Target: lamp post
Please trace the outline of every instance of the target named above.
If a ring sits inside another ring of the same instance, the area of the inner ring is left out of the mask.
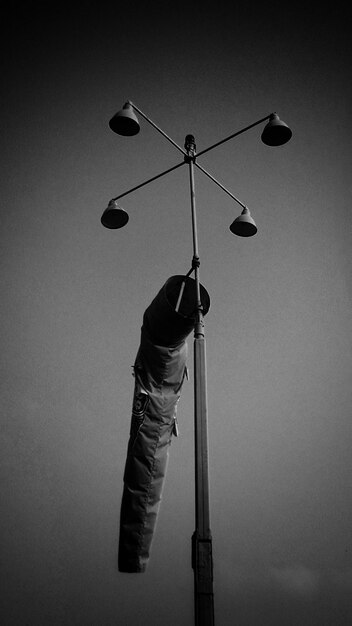
[[[192,537],[192,563],[194,577],[195,626],[214,626],[213,570],[212,547],[212,539],[210,527],[207,406],[206,355],[203,312],[201,298],[199,271],[200,263],[198,243],[194,172],[195,166],[243,208],[241,215],[234,220],[229,228],[232,233],[242,237],[249,237],[256,234],[257,228],[248,208],[196,161],[199,157],[227,141],[266,121],[261,137],[262,141],[269,146],[278,146],[288,142],[293,133],[276,113],[272,113],[208,147],[197,154],[194,135],[186,135],[184,150],[134,104],[129,101],[110,119],[109,126],[114,132],[126,136],[134,136],[140,131],[140,127],[136,113],[138,113],[173,145],[183,156],[183,160],[175,165],[113,198],[101,217],[101,222],[106,228],[115,229],[123,227],[128,221],[128,213],[117,203],[121,198],[186,164],[189,169],[193,250],[192,267],[188,275],[194,271],[196,295],[196,316],[194,328],[194,430],[195,452],[195,530]],[[177,311],[182,295],[183,283],[176,306]]]

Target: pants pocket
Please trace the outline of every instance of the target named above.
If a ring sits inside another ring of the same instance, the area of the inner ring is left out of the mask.
[[[149,401],[149,397],[146,391],[136,382],[133,400],[132,411],[131,423],[130,430],[130,435],[129,448],[133,447],[145,418],[145,414]]]

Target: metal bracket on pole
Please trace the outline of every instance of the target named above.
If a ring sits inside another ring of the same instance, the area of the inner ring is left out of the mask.
[[[195,269],[200,267],[200,261],[199,256],[193,256],[192,261],[192,271],[196,270]]]
[[[184,146],[187,153],[184,157],[184,161],[187,163],[195,162],[196,154],[196,148],[195,139],[193,135],[189,134],[187,136],[186,134],[185,142]]]

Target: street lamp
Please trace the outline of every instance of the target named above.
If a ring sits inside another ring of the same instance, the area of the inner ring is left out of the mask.
[[[194,135],[186,135],[183,149],[161,129],[134,104],[128,100],[121,110],[116,113],[109,122],[110,129],[123,136],[134,136],[141,130],[136,113],[138,113],[183,154],[183,160],[175,165],[130,189],[110,201],[101,218],[102,225],[110,229],[119,229],[128,223],[128,213],[117,203],[121,198],[148,184],[186,164],[189,169],[193,250],[192,266],[187,276],[194,271],[196,295],[196,315],[194,327],[194,422],[195,444],[195,530],[192,537],[192,566],[194,570],[195,626],[214,626],[213,574],[212,541],[210,526],[208,452],[206,359],[203,308],[201,298],[201,288],[199,274],[200,261],[199,257],[194,177],[194,167],[200,170],[237,203],[241,205],[243,211],[232,223],[229,228],[233,234],[243,237],[249,237],[256,234],[257,228],[247,206],[227,189],[198,163],[197,159],[207,152],[257,125],[267,121],[260,138],[267,146],[278,146],[288,142],[292,135],[290,128],[279,117],[276,113],[272,113],[197,153]],[[176,312],[182,296],[183,282],[176,307]]]

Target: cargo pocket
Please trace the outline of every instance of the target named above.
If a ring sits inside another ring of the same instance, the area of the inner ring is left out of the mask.
[[[141,388],[139,384],[136,382],[135,390],[133,400],[131,423],[130,432],[130,436],[129,447],[132,448],[138,436],[140,430],[144,422],[145,417],[145,413],[149,402],[149,396],[145,390]]]

